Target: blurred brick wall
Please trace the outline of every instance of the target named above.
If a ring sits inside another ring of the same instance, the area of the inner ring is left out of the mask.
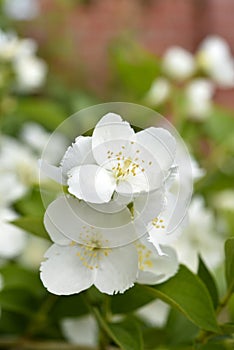
[[[60,69],[65,69],[72,72],[74,81],[79,80],[77,67],[82,67],[83,77],[91,88],[100,92],[108,80],[108,48],[112,40],[122,35],[129,36],[136,40],[148,50],[158,55],[163,53],[168,46],[175,45],[180,45],[187,49],[194,51],[202,38],[209,34],[220,34],[228,41],[232,48],[234,55],[234,33],[233,26],[234,0],[91,0],[86,4],[81,4],[77,1],[69,2],[54,0],[41,0],[43,16],[29,28],[31,34],[44,43],[49,42],[51,54],[54,49],[57,54],[57,59],[60,65]],[[220,92],[217,97],[219,101],[234,107],[233,90],[225,93]],[[68,3],[73,3],[72,11]]]

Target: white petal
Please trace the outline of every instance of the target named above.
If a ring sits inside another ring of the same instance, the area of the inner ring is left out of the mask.
[[[60,167],[55,166],[48,163],[45,160],[41,159],[40,158],[39,163],[40,173],[41,171],[43,175],[45,175],[56,182],[64,185],[66,184],[66,180],[64,177],[62,173],[62,168]]]
[[[108,113],[98,122],[94,130],[92,138],[92,148],[94,157],[98,164],[102,165],[107,162],[109,156],[112,151],[114,156],[120,152],[125,152],[130,140],[131,142],[135,137],[135,133],[128,122],[122,120],[121,116],[114,113]]]
[[[139,272],[137,280],[138,283],[147,284],[156,284],[161,283],[165,281],[171,277],[176,274],[179,265],[176,253],[172,248],[164,246],[162,247],[164,254],[160,256],[155,248],[155,247],[144,238],[140,240],[138,245],[139,263]]]
[[[64,234],[59,231],[54,223],[51,221],[49,216],[46,211],[44,218],[44,225],[51,238],[53,242],[59,245],[70,245],[68,244],[72,241],[70,239],[65,236],[64,235]]]
[[[92,141],[91,137],[90,137],[78,136],[75,141],[67,150],[61,162],[62,171],[64,176],[66,177],[68,172],[73,168],[83,164],[94,164],[95,162],[92,152]]]
[[[165,205],[164,191],[160,190],[155,190],[157,191],[153,191],[146,194],[142,194],[134,198],[134,218],[135,220],[139,218],[146,225],[153,219],[159,215],[163,210]]]
[[[99,247],[110,248],[123,246],[138,239],[134,225],[131,219],[131,215],[128,209],[126,208],[117,213],[108,214],[95,210],[86,203],[71,197],[69,198],[62,196],[51,203],[47,209],[46,214],[59,232],[65,236],[78,243],[90,246],[94,241],[98,241]],[[57,232],[49,231],[51,236],[56,235]],[[53,228],[47,226],[47,229],[52,230]]]
[[[162,128],[152,127],[139,132],[136,135],[138,144],[143,146],[153,157],[153,158],[160,167],[161,170],[168,170],[174,161],[176,149],[176,142],[174,138],[170,133],[170,132]]]
[[[9,223],[5,222],[0,222],[0,256],[4,258],[13,258],[20,254],[23,250],[26,244],[26,233],[20,229]]]
[[[53,244],[46,253],[45,256],[47,260],[41,264],[41,272],[40,276],[43,283],[46,288],[52,293],[58,295],[68,295],[78,293],[88,288],[93,284],[95,277],[95,271],[88,268],[84,266],[81,260],[77,254],[80,250],[80,246],[69,246],[63,247]]]
[[[116,182],[112,174],[103,168],[93,164],[83,165],[74,168],[69,171],[68,186],[68,191],[74,195],[78,198],[88,202],[95,203],[106,203],[110,201],[116,186]]]
[[[136,279],[138,268],[138,261],[137,252],[134,246],[132,244],[125,247],[112,249],[109,253],[100,260],[100,267],[97,271],[95,285],[101,292],[109,294],[115,294],[119,292],[122,293],[126,290],[133,286]]]

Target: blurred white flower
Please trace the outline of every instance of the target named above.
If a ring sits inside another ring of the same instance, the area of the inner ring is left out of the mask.
[[[234,87],[234,60],[227,42],[221,37],[215,35],[211,35],[204,39],[200,45],[197,52],[197,58],[198,66],[211,78],[221,87],[226,88],[230,88]]]
[[[16,140],[10,137],[4,136],[1,140],[0,159],[1,167],[1,171],[6,174],[9,174],[10,178],[14,178],[15,184],[14,191],[23,193],[22,195],[26,193],[29,187],[33,184],[38,183],[38,178],[39,174],[38,169],[37,159],[30,149],[26,147]]]
[[[34,40],[30,39],[19,39],[17,35],[13,32],[5,32],[0,29],[0,60],[10,61],[14,62],[25,57],[30,56],[35,54],[37,47],[37,45]]]
[[[20,134],[21,138],[30,148],[34,150],[37,155],[41,157],[42,153],[47,145],[51,138],[52,134],[46,131],[41,125],[34,122],[29,122],[24,124]],[[49,146],[45,150],[46,154],[44,155],[48,161],[53,161],[57,163],[61,159],[60,155],[64,153],[64,149],[66,149],[68,145],[68,141],[66,137],[59,133],[53,133],[52,141]]]
[[[136,314],[145,321],[148,325],[152,327],[163,328],[166,324],[170,308],[168,304],[165,303],[160,300],[155,300],[145,305],[137,310]]]
[[[22,92],[32,92],[36,90],[42,86],[45,82],[47,73],[47,65],[44,60],[32,55],[33,56],[27,56],[17,60],[14,63],[14,67],[16,75],[16,89]]]
[[[124,196],[138,195],[162,187],[163,181],[167,174],[174,160],[176,147],[176,143],[174,137],[165,129],[152,127],[142,131],[135,133],[128,122],[123,121],[121,117],[113,113],[108,113],[99,121],[94,130],[92,137],[78,137],[73,145],[69,147],[64,156],[60,167],[54,167],[42,161],[41,166],[42,171],[55,180],[60,183],[67,184],[69,192],[78,198],[93,203],[106,203],[110,201],[114,193]]]
[[[37,45],[35,41],[31,39],[21,39],[13,32],[5,32],[0,29],[0,60],[6,61],[11,63],[14,72],[16,77],[15,85],[13,84],[13,89],[22,92],[33,92],[44,84],[48,68],[46,62],[36,56]]]
[[[169,98],[171,91],[171,87],[170,83],[166,78],[160,77],[153,81],[153,82],[151,86],[144,99],[146,103],[150,105],[155,107],[163,103]]]
[[[213,203],[217,209],[221,209],[230,211],[234,211],[234,190],[230,189],[229,189],[218,192],[213,199]]]
[[[210,209],[205,207],[204,201],[202,197],[198,196],[193,198],[188,213],[189,221],[187,227],[185,227],[181,236],[173,245],[177,252],[180,262],[188,266],[192,271],[196,272],[198,265],[198,254],[200,254],[208,267],[208,268],[213,269],[224,260],[224,254],[220,248],[224,243],[225,237],[217,232],[216,225],[216,221],[213,213]]]
[[[212,98],[214,94],[214,86],[212,82],[206,79],[199,78],[201,79],[195,79],[190,82],[186,87],[185,93],[186,101],[186,109],[188,116],[193,119],[199,120],[203,120],[207,118],[212,110]]]
[[[90,315],[86,315],[76,318],[67,318],[62,320],[61,325],[62,331],[64,336],[70,343],[86,347],[91,347],[96,348],[98,345],[98,326],[96,321],[94,317]]]
[[[49,241],[45,239],[31,235],[27,238],[27,241],[20,257],[19,256],[19,261],[28,268],[33,269],[38,269],[40,265],[44,255],[46,251],[49,247],[51,245]]]
[[[26,242],[26,233],[9,222],[17,218],[16,213],[11,210],[7,208],[0,208],[0,257],[6,259],[17,257],[23,250],[25,246]]]
[[[6,172],[5,173],[1,166],[0,171],[0,207],[7,206],[9,205],[24,195],[25,191],[25,186],[20,182],[19,181],[16,174],[8,171]]]
[[[37,0],[4,0],[3,5],[3,10],[8,17],[13,19],[16,20],[30,20],[36,17],[39,13],[40,8],[39,7],[39,1]]]
[[[171,46],[165,53],[163,59],[163,69],[167,76],[179,82],[191,78],[195,71],[196,67],[194,58],[192,54],[186,50],[178,46]]]

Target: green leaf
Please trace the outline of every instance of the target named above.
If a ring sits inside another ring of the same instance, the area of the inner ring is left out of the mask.
[[[4,336],[8,335],[8,334],[12,336],[12,334],[22,334],[25,330],[27,326],[29,321],[27,316],[16,313],[3,309],[1,310],[0,333],[1,334],[5,335]]]
[[[171,309],[165,329],[166,333],[167,344],[179,345],[180,344],[187,344],[191,343],[197,334],[199,330],[200,329],[196,326],[181,313],[175,309]]]
[[[25,315],[26,316],[31,316],[35,313],[35,309],[37,309],[38,305],[38,301],[36,297],[32,295],[33,294],[29,291],[24,289],[18,288],[13,288],[15,289],[9,288],[4,288],[0,293],[0,304],[1,308],[10,311]]]
[[[213,302],[214,308],[216,308],[218,304],[219,300],[217,287],[213,277],[205,264],[201,257],[199,257],[199,262],[198,275],[203,282],[206,286],[211,297]]]
[[[114,323],[107,323],[97,309],[93,309],[99,322],[101,327],[116,344],[123,350],[144,350],[143,343],[143,339],[142,334],[140,328],[138,324],[134,318],[130,317],[125,318],[122,322]]]
[[[220,331],[219,327],[218,327],[211,298],[206,288],[200,278],[194,274],[184,266],[182,265],[177,274],[166,282],[153,287],[146,286],[142,286],[145,291],[164,301],[181,312],[198,327],[205,330],[219,333]]]
[[[118,342],[117,344],[124,350],[143,350],[143,340],[141,332],[139,327],[136,321],[132,318],[127,318],[123,321],[118,323],[115,323],[109,324],[109,329],[110,327],[111,333],[117,341],[118,338]]]
[[[11,289],[17,288],[24,289],[28,290],[36,296],[40,296],[39,297],[44,295],[45,290],[39,278],[39,274],[40,273],[29,270],[18,265],[13,263],[10,263],[0,268],[0,272],[3,277],[4,283],[4,288]]]
[[[11,222],[11,223],[36,236],[46,239],[50,240],[49,236],[47,232],[44,227],[43,223],[43,219],[42,217],[30,216],[23,216],[25,217],[21,217]]]
[[[30,120],[28,121],[33,121],[37,122],[41,124],[48,129],[52,131],[56,129],[64,120],[67,116],[66,117],[66,113],[60,105],[50,100],[39,98],[35,98],[29,97],[31,98],[26,98],[19,100],[17,114],[25,121]]]
[[[154,299],[155,299],[155,297],[148,293],[144,293],[142,290],[142,286],[136,284],[134,287],[128,290],[123,294],[119,294],[115,295],[111,298],[111,308],[113,313],[117,313],[118,314],[131,312],[148,303]]]
[[[127,41],[123,42],[118,41],[113,44],[111,50],[111,61],[115,75],[119,84],[118,91],[122,91],[122,94],[128,95],[135,98],[142,98],[149,89],[153,81],[159,73],[159,65],[155,56],[150,54],[141,47],[132,42]]]
[[[84,301],[82,293],[78,294],[69,296],[60,296],[57,300],[50,313],[50,317],[56,320],[59,320],[63,318],[70,317],[77,317],[89,313],[89,310]]]
[[[230,291],[234,291],[234,238],[231,238],[227,240],[225,244],[225,255],[226,259],[225,261],[226,275],[226,279],[228,287]]]

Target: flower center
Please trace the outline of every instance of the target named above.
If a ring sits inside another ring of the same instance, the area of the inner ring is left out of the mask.
[[[118,180],[124,180],[130,175],[135,176],[137,175],[137,171],[139,167],[139,164],[138,164],[130,159],[131,158],[126,158],[120,162],[118,162],[116,166],[112,167],[112,170],[117,181]],[[144,171],[142,168],[141,171]]]
[[[82,226],[85,231],[80,233],[80,238],[83,243],[84,244],[79,244],[80,249],[77,253],[76,256],[77,255],[84,266],[91,270],[99,268],[99,264],[102,259],[103,258],[108,256],[111,251],[111,249],[107,247],[103,248],[103,240],[100,233],[95,231],[93,227],[88,227]],[[105,247],[108,243],[108,240],[105,240]]]

